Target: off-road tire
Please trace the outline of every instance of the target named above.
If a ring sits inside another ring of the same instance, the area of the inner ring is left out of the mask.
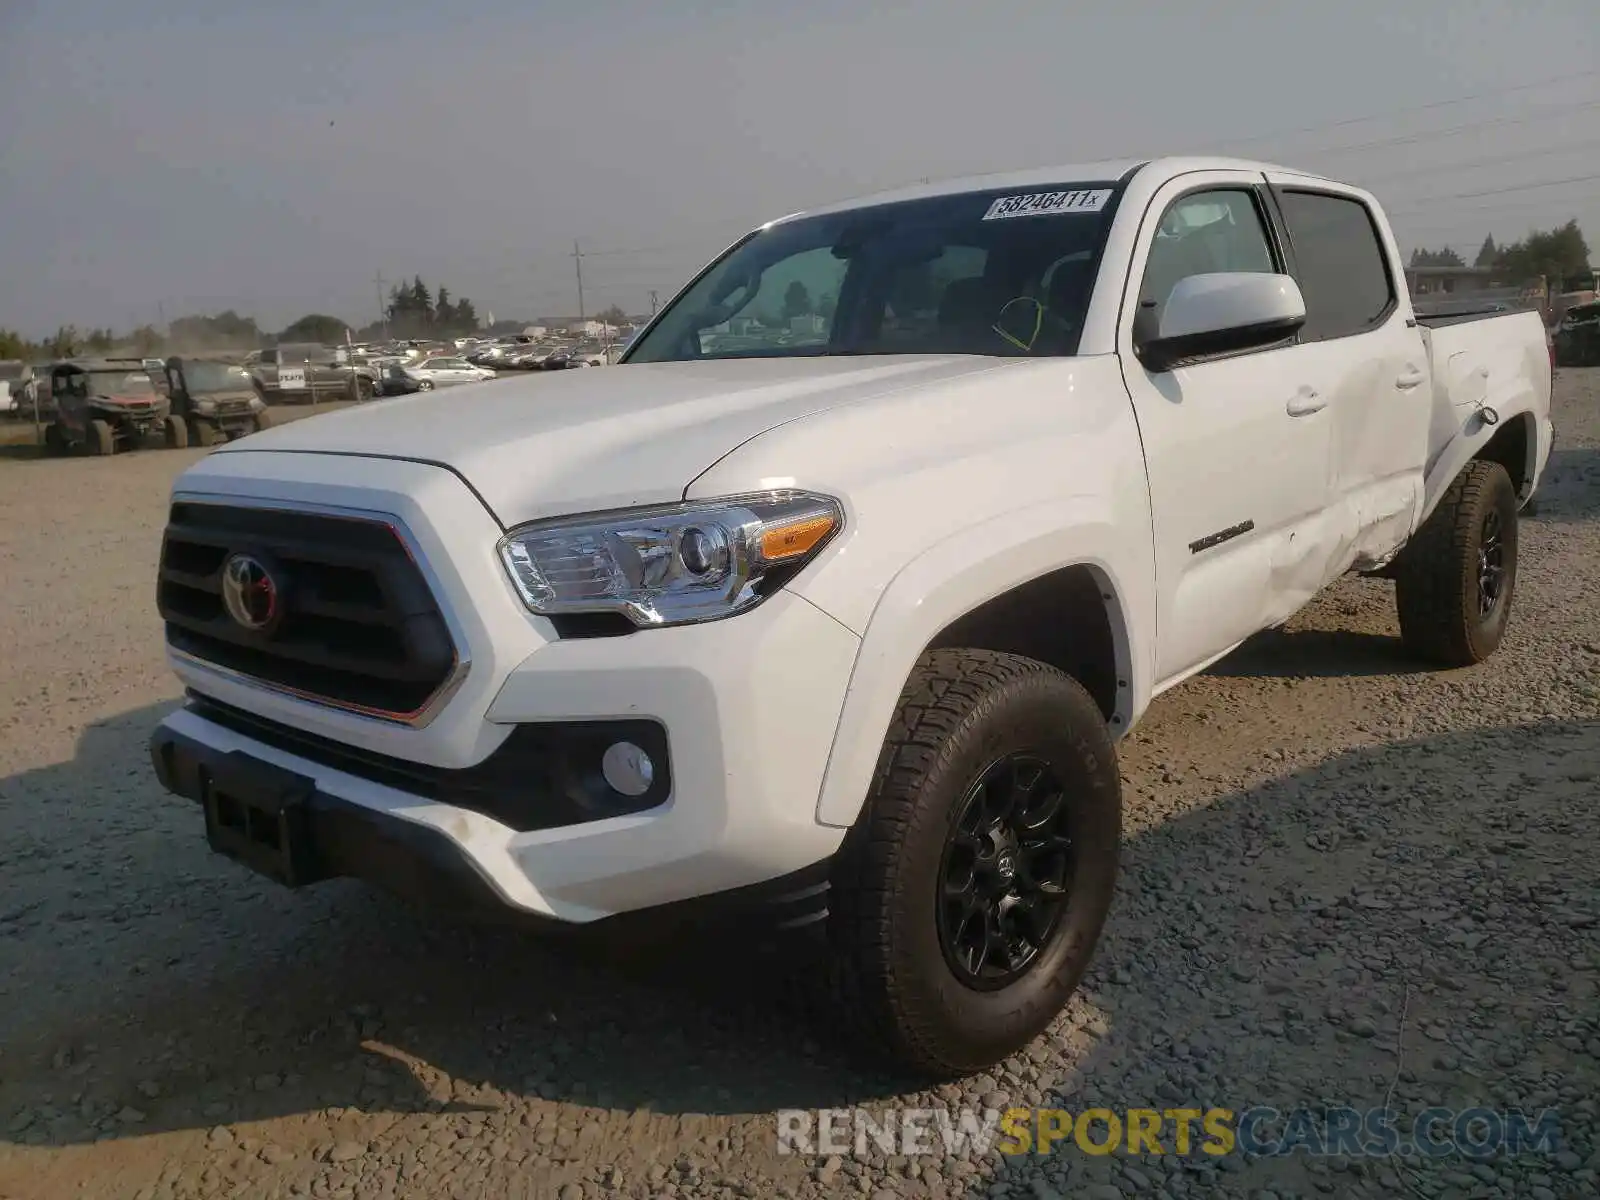
[[[116,445],[115,432],[112,426],[106,421],[96,419],[87,421],[85,443],[85,448],[89,453],[99,456],[109,456],[115,453]]]
[[[1114,890],[1121,831],[1120,774],[1104,716],[1080,683],[1050,666],[1018,655],[943,648],[924,655],[904,687],[864,808],[831,866],[829,933],[836,1005],[864,1048],[917,1075],[949,1079],[985,1069],[1028,1044],[1054,1021],[1080,982],[1109,912]],[[1065,910],[1024,975],[998,990],[980,991],[963,983],[949,964],[940,940],[936,903],[946,842],[964,796],[995,760],[1026,750],[1048,762],[1062,784],[1072,838],[1070,886]]]
[[[269,428],[273,425],[271,414],[264,410],[255,414],[253,418],[253,432],[260,432]]]
[[[418,390],[424,392],[434,390],[435,386],[431,380],[424,379],[418,382]]]
[[[190,441],[188,427],[182,418],[177,416],[167,416],[163,422],[163,430],[166,446],[170,449],[183,449],[188,447]]]
[[[58,456],[65,455],[70,448],[70,442],[66,437],[61,426],[57,423],[53,422],[43,428],[43,442],[46,453],[52,456]]]
[[[190,444],[199,447],[209,447],[217,443],[221,438],[220,431],[209,423],[196,417],[190,417],[188,421],[188,433]]]
[[[1396,562],[1396,593],[1401,637],[1408,651],[1448,669],[1473,665],[1486,660],[1500,646],[1511,615],[1517,569],[1518,497],[1504,466],[1494,462],[1474,459],[1460,473]],[[1480,554],[1486,524],[1492,513],[1498,517],[1503,561],[1499,595],[1486,614],[1480,609]]]

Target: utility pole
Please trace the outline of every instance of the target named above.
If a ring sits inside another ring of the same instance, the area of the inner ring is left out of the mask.
[[[654,316],[656,314],[658,305],[658,291],[652,288],[649,292],[651,304],[651,315]]]
[[[575,239],[573,255],[576,272],[579,311],[578,316],[580,323],[586,319],[581,262],[584,256],[580,249],[579,242]]]
[[[384,339],[388,339],[388,322],[386,309],[383,299],[383,286],[386,281],[379,271],[374,277],[375,293],[378,309],[379,323]]]

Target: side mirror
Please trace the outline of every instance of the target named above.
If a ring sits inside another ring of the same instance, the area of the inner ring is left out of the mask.
[[[1221,272],[1190,275],[1175,284],[1159,314],[1151,301],[1143,301],[1135,320],[1135,350],[1142,363],[1151,371],[1168,371],[1188,359],[1230,353],[1267,346],[1293,336],[1306,321],[1304,298],[1294,278],[1286,275],[1246,272]]]

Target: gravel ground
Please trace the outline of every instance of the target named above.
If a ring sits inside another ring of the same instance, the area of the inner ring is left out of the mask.
[[[1537,515],[1524,521],[1521,575],[1510,639],[1490,665],[1462,672],[1421,672],[1398,652],[1390,586],[1351,578],[1330,590],[1284,630],[1259,638],[1203,677],[1165,695],[1123,751],[1130,827],[1124,880],[1104,948],[1084,989],[1047,1040],[985,1077],[926,1093],[847,1065],[833,1045],[800,957],[753,957],[742,945],[571,950],[512,931],[465,928],[342,881],[292,895],[208,854],[194,810],[157,788],[143,748],[150,728],[177,696],[162,661],[151,583],[168,483],[198,452],[149,452],[109,461],[0,461],[0,569],[7,668],[0,682],[0,1199],[85,1197],[885,1196],[1568,1197],[1600,1195],[1600,898],[1594,865],[1600,842],[1600,371],[1568,369],[1557,383],[1558,448]],[[1490,1161],[1090,1156],[826,1159],[776,1153],[775,1108],[935,1108],[965,1103],[1124,1107],[1391,1106],[1402,1123],[1431,1105],[1560,1110],[1563,1152]]]

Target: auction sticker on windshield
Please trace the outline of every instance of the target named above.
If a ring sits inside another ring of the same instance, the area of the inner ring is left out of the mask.
[[[1097,212],[1103,209],[1111,194],[1110,189],[1056,191],[1001,197],[994,200],[982,220],[989,220],[1074,212]]]

